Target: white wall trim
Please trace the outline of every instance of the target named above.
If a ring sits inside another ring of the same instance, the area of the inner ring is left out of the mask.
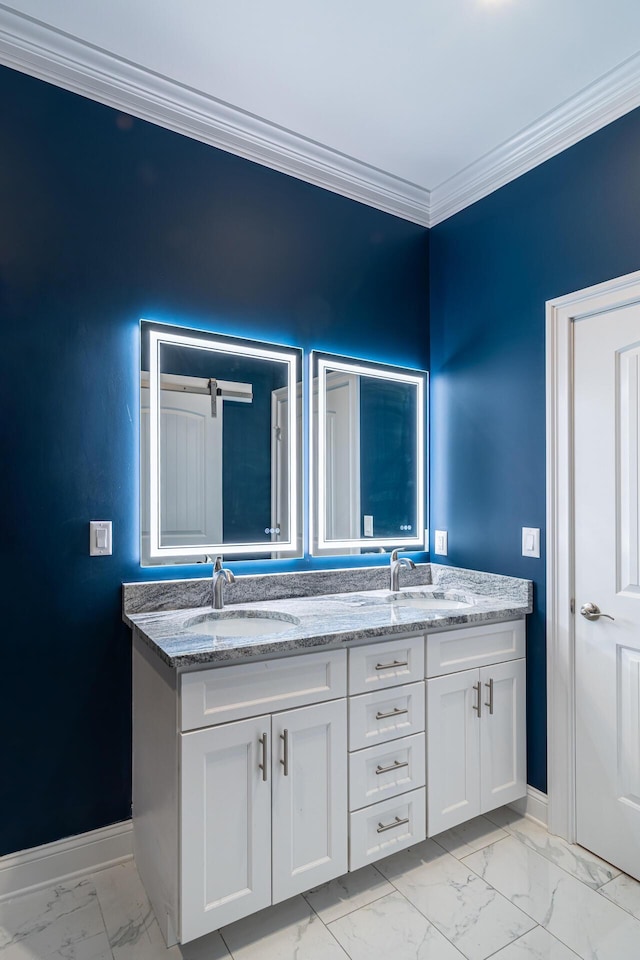
[[[132,821],[128,820],[103,828],[36,847],[0,858],[0,902],[26,892],[49,886],[63,880],[92,873],[131,858],[133,854],[132,833]]]
[[[429,226],[433,226],[508,183],[640,105],[640,54],[636,54],[620,65],[486,155],[431,191]]]
[[[192,89],[0,5],[0,63],[174,131],[424,226],[429,222],[429,191]]]
[[[432,190],[421,187],[215,99],[8,8],[0,4],[0,63],[156,124],[418,224],[432,227],[640,105],[640,54],[635,55],[489,153]]]
[[[527,786],[527,796],[508,805],[520,814],[536,821],[547,827],[548,825],[548,795],[531,786]]]
[[[640,300],[640,271],[547,302],[546,313],[547,497],[547,605],[546,622],[547,644],[547,695],[549,831],[574,843],[576,837],[574,616],[570,611],[574,588],[573,451],[573,324],[576,320]]]

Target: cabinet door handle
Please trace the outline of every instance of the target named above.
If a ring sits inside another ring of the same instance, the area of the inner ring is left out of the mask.
[[[391,663],[383,664],[378,662],[375,666],[375,670],[381,670],[392,669],[397,667],[408,666],[408,660],[403,661],[395,660]]]
[[[380,821],[377,828],[377,832],[380,833],[409,823],[409,818],[400,818],[396,816],[394,822],[384,825]]]
[[[403,709],[395,708],[388,712],[382,712],[378,711],[376,714],[376,719],[379,720],[388,718],[392,717],[396,717],[404,714],[408,714],[409,712],[408,708]]]
[[[485,706],[489,706],[489,714],[493,716],[494,710],[494,683],[493,678],[490,678],[489,682],[484,684],[489,688],[489,698],[488,702],[485,702]]]
[[[258,741],[262,747],[262,763],[257,764],[262,771],[262,780],[267,782],[268,776],[267,751],[267,734],[265,731]]]
[[[473,704],[473,710],[475,710],[479,719],[481,718],[481,709],[482,705],[481,696],[481,685],[480,680],[478,683],[473,685],[473,689],[477,694],[477,704]]]
[[[393,763],[386,767],[378,765],[375,772],[377,776],[391,771],[399,769],[410,766],[408,761],[403,762],[396,760]]]
[[[289,772],[289,733],[287,729],[284,730],[280,737],[283,742],[283,757],[280,762],[284,768],[284,776],[288,776]]]

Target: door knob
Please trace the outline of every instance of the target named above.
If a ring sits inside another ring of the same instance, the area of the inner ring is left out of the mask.
[[[588,602],[580,607],[580,614],[590,621],[594,621],[602,617],[608,618],[613,621],[616,619],[613,616],[601,613],[599,607],[594,602]]]

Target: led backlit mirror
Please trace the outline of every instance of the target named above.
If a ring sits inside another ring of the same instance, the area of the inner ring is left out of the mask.
[[[317,554],[359,553],[400,546],[409,549],[420,549],[424,544],[425,502],[425,412],[426,374],[419,371],[346,359],[314,351],[311,355],[311,378],[313,386],[312,421],[312,553]]]
[[[143,564],[196,562],[217,555],[240,558],[300,556],[302,551],[300,475],[302,350],[141,321],[141,556]]]

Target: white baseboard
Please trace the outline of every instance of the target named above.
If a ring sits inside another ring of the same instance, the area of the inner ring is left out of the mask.
[[[128,820],[99,829],[46,844],[0,858],[0,902],[20,894],[48,886],[59,881],[92,873],[128,859],[132,856],[132,821]]]
[[[546,827],[548,826],[548,795],[531,786],[527,786],[527,796],[508,805],[519,813],[542,824]]]

